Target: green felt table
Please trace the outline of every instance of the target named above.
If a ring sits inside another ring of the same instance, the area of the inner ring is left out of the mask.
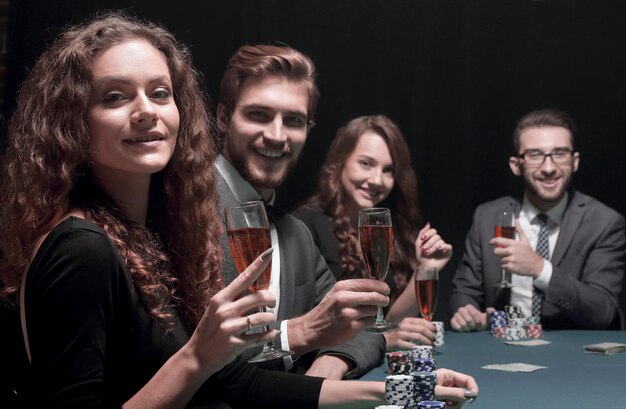
[[[530,347],[508,345],[490,335],[488,331],[465,333],[447,331],[445,335],[445,346],[440,347],[442,353],[434,356],[438,368],[447,368],[473,375],[480,388],[479,398],[472,404],[463,406],[470,408],[502,409],[557,408],[617,408],[626,409],[626,352],[609,355],[596,355],[583,352],[583,345],[604,342],[626,343],[626,331],[544,331],[544,339],[551,342],[547,345]],[[485,364],[523,363],[546,366],[547,368],[528,373],[481,369]],[[386,365],[382,365],[360,378],[364,380],[383,380],[386,375]]]

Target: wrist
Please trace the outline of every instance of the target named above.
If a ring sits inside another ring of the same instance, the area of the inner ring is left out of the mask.
[[[306,315],[287,320],[288,338],[290,350],[295,351],[295,357],[298,357],[312,350],[320,348],[316,344],[316,339],[309,329],[307,324]]]
[[[196,384],[198,386],[222,367],[220,366],[213,365],[201,358],[194,347],[188,343],[182,347],[172,356],[172,360],[167,362],[178,370],[178,378],[182,380],[187,384],[192,385]]]
[[[310,376],[314,376],[323,377],[327,379],[341,380],[351,371],[355,369],[356,365],[352,360],[343,356],[330,354],[325,354],[317,357],[306,374]]]
[[[192,336],[189,342],[183,345],[174,355],[181,364],[192,377],[199,377],[205,379],[222,369],[226,364],[232,360],[225,361],[223,356],[217,356],[217,354],[211,353],[206,354],[206,349],[197,345],[195,337]]]

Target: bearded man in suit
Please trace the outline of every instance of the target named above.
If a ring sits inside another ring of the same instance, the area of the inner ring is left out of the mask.
[[[220,85],[217,124],[222,137],[222,154],[215,163],[222,214],[223,208],[260,199],[270,206],[274,200],[275,189],[283,182],[296,163],[311,127],[319,94],[315,81],[315,67],[309,57],[289,47],[268,45],[241,46],[230,59]],[[348,378],[362,374],[379,365],[384,357],[385,341],[381,335],[361,331],[373,322],[378,306],[388,305],[389,286],[376,280],[359,279],[336,282],[306,226],[292,215],[284,213],[270,217],[273,253],[271,290],[276,296],[277,325],[282,331],[276,342],[282,349],[294,351],[295,364],[291,357],[264,364],[271,369],[284,369],[334,379]],[[222,274],[226,284],[236,278],[237,274],[224,233],[222,240],[225,258]],[[245,352],[252,355],[259,350]]]
[[[625,224],[623,216],[595,199],[571,188],[572,177],[579,167],[580,155],[574,148],[575,127],[571,118],[564,112],[552,108],[529,112],[519,120],[514,135],[515,155],[509,158],[510,170],[524,181],[524,198],[505,197],[480,205],[475,212],[472,226],[467,236],[464,255],[454,276],[450,302],[451,326],[456,331],[484,330],[489,326],[488,312],[508,304],[520,306],[526,316],[537,315],[546,329],[621,329],[623,322],[618,300],[622,285],[626,247]],[[494,228],[497,214],[505,211],[513,212],[517,217],[515,223],[516,239],[494,238]],[[510,289],[498,286],[503,268],[510,275],[511,283]]]

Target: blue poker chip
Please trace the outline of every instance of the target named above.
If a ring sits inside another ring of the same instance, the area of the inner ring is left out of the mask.
[[[411,374],[413,378],[415,386],[423,384],[428,385],[432,385],[436,384],[436,373],[434,372],[412,372]]]
[[[418,409],[443,409],[447,408],[445,402],[439,401],[434,401],[430,400],[428,401],[424,401],[418,402],[418,406],[417,404]]]

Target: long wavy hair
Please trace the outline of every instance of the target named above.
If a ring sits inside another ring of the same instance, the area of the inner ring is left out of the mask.
[[[341,176],[346,160],[355,149],[361,135],[368,131],[374,132],[382,137],[388,146],[395,170],[394,175],[395,181],[394,186],[388,197],[377,206],[388,207],[391,211],[394,236],[394,249],[391,259],[391,268],[396,288],[392,290],[392,298],[398,295],[405,287],[411,274],[417,265],[414,243],[421,224],[420,215],[418,207],[417,180],[411,165],[409,150],[402,134],[396,124],[384,115],[358,117],[351,120],[344,126],[339,129],[331,144],[320,174],[319,183],[315,194],[305,202],[305,206],[319,206],[325,214],[332,218],[332,229],[340,244],[338,253],[341,264],[341,278],[368,277],[361,257],[356,228],[352,225],[346,206],[345,192],[341,183]]]
[[[0,199],[4,210],[0,213],[0,248],[4,258],[0,261],[1,300],[15,303],[25,269],[29,264],[37,240],[52,228],[71,210],[82,210],[88,219],[102,228],[116,246],[153,317],[165,324],[171,323],[167,306],[172,302],[178,303],[190,322],[197,322],[210,298],[221,286],[219,271],[222,255],[219,239],[221,224],[215,209],[217,200],[211,163],[216,157],[215,130],[200,83],[199,74],[192,65],[190,52],[165,29],[153,23],[145,22],[121,13],[106,13],[85,24],[69,27],[43,52],[20,89],[16,110],[9,124],[7,149],[2,158]],[[172,78],[174,98],[180,113],[180,124],[176,147],[168,165],[152,177],[147,228],[129,221],[119,207],[92,182],[88,157],[91,146],[90,133],[86,120],[92,85],[92,62],[99,50],[134,39],[145,39],[164,55]]]

